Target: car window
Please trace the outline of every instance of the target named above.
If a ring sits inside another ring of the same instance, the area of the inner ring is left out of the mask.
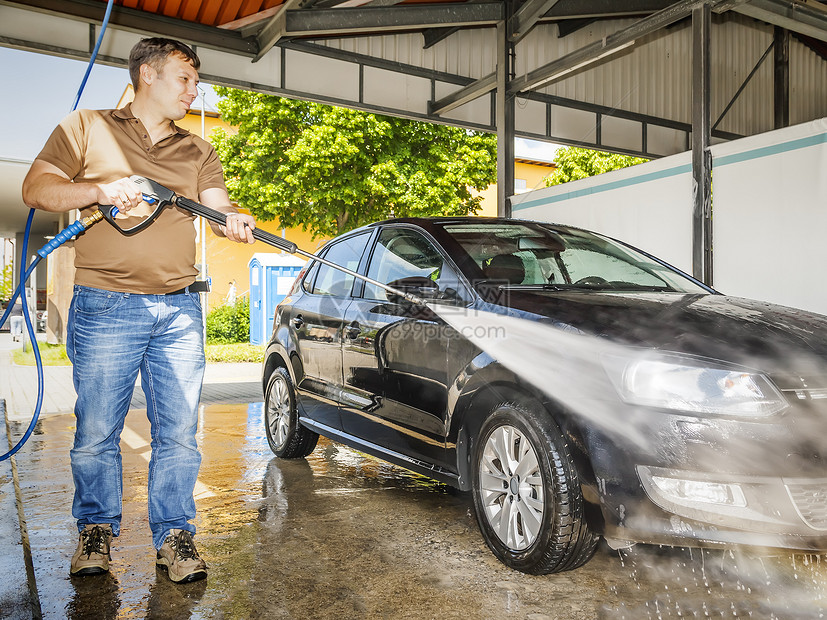
[[[313,262],[307,272],[302,282],[302,287],[304,291],[308,292],[312,292],[313,288],[313,284],[317,275],[319,268],[322,264],[318,262]]]
[[[609,281],[633,283],[637,285],[650,287],[665,286],[666,282],[654,273],[645,271],[624,256],[610,255],[587,249],[571,249],[561,253],[560,258],[573,283],[591,278],[599,278]]]
[[[431,282],[438,287],[440,299],[459,301],[462,294],[463,287],[456,272],[440,251],[422,234],[414,230],[399,228],[386,228],[379,235],[371,259],[367,274],[369,278],[391,286],[399,286],[400,281],[407,278],[421,278],[424,286]],[[386,289],[366,282],[364,294],[365,298],[386,301],[388,297]]]
[[[311,293],[321,295],[346,296],[350,294],[353,285],[354,277],[336,268],[317,262],[313,267],[305,280],[306,286],[305,290]],[[336,242],[327,247],[323,255],[326,260],[337,265],[342,266],[352,271],[356,271],[370,236],[370,233],[363,233]]]
[[[684,275],[627,246],[602,236],[578,229],[527,222],[504,223],[500,222],[444,223],[443,228],[462,248],[478,267],[484,280],[515,286],[542,286],[548,288],[572,289],[581,288],[616,290],[660,290],[698,293],[707,291]]]

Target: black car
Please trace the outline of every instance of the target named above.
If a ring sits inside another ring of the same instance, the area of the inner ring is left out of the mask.
[[[469,217],[387,220],[352,231],[327,243],[318,256],[368,278],[364,280],[311,260],[277,309],[263,367],[266,427],[271,450],[282,459],[308,456],[321,435],[472,493],[479,526],[489,547],[504,564],[527,573],[550,573],[576,568],[591,559],[601,535],[614,548],[638,542],[693,546],[742,545],[811,550],[827,550],[827,423],[827,317],[757,301],[724,296],[654,257],[615,240],[577,228],[526,221]]]

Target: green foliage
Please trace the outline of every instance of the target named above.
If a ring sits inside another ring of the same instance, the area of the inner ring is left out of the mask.
[[[66,353],[65,345],[51,344],[38,341],[38,346],[42,364],[45,366],[63,366],[72,365]],[[32,345],[28,343],[24,350],[22,347],[13,351],[12,356],[14,363],[19,365],[34,366],[36,362],[34,356]]]
[[[0,275],[0,301],[5,302],[9,300],[14,292],[13,285],[13,269],[12,265],[6,265],[2,272]]]
[[[232,305],[222,305],[209,312],[206,319],[206,335],[208,344],[219,344],[240,343],[249,341],[250,327],[249,299],[243,298]]]
[[[546,186],[552,186],[597,175],[602,173],[643,163],[649,160],[629,156],[574,147],[564,147],[557,150],[555,157],[556,170],[545,179]]]
[[[239,128],[236,135],[218,129],[210,137],[221,159],[231,197],[260,220],[278,220],[283,227],[301,227],[317,236],[331,237],[360,226],[392,216],[465,215],[479,210],[481,198],[471,196],[469,188],[482,190],[496,180],[496,136],[452,127],[382,116],[347,109],[216,86],[216,91],[222,98],[217,105],[225,121]]]
[[[265,345],[253,345],[249,343],[235,343],[231,344],[208,344],[205,349],[206,362],[252,362],[261,363],[264,357]]]

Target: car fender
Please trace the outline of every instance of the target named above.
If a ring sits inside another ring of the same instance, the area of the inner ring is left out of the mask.
[[[592,506],[586,511],[590,526],[600,533],[603,529],[603,521],[598,490],[592,465],[588,455],[589,444],[583,429],[576,417],[568,413],[563,405],[541,392],[501,365],[487,353],[481,352],[458,373],[449,390],[449,426],[447,445],[455,447],[457,469],[460,488],[468,491],[471,487],[471,465],[475,439],[488,411],[498,404],[505,401],[531,402],[545,410],[561,430],[578,474],[585,499]]]
[[[294,385],[298,385],[303,375],[303,367],[296,350],[295,343],[287,327],[283,326],[276,331],[266,349],[263,363],[262,376],[262,389],[265,390],[270,376],[277,366],[283,366],[288,370]]]

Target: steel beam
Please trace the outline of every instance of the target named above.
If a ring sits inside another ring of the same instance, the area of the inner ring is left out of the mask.
[[[495,72],[468,85],[434,102],[429,102],[429,113],[436,115],[444,114],[493,90],[498,87],[498,73]]]
[[[284,35],[286,31],[286,12],[299,5],[300,0],[285,0],[279,7],[275,15],[271,17],[259,33],[256,38],[258,46],[258,52],[251,62],[258,62]]]
[[[624,29],[572,52],[513,81],[510,87],[511,92],[516,93],[533,90],[563,78],[575,71],[620,51],[634,44],[636,39],[647,35],[684,18],[692,13],[693,8],[702,3],[698,0],[681,0],[656,13],[649,16]]]
[[[433,28],[424,30],[423,33],[424,42],[423,49],[427,49],[435,45],[439,42],[445,39],[459,30],[459,27],[446,27],[442,28]]]
[[[526,35],[542,16],[546,14],[559,0],[527,0],[508,22],[508,38],[511,43],[516,44]]]
[[[286,27],[285,36],[309,36],[313,37],[338,36],[362,33],[374,34],[402,30],[413,30],[437,27],[472,26],[492,26],[502,19],[503,8],[500,2],[473,3],[462,4],[412,5],[389,7],[375,7],[332,9],[296,10],[286,12]]]
[[[564,77],[575,71],[634,44],[636,38],[646,35],[688,16],[700,0],[682,0],[640,21],[629,27],[611,35],[602,41],[597,41],[558,59],[510,82],[509,91],[514,94],[535,89]],[[497,74],[491,74],[431,104],[429,108],[433,114],[443,114],[457,107],[489,92],[495,88],[494,82]]]
[[[514,160],[515,144],[515,97],[508,91],[508,84],[511,77],[512,47],[507,35],[507,21],[505,19],[497,25],[497,36],[496,109],[497,144],[497,213],[499,217],[512,217],[512,206],[509,198],[515,192],[515,164]]]
[[[661,10],[672,4],[674,0],[624,0],[620,3],[616,0],[560,0],[555,6],[544,15],[544,19],[551,19],[555,20],[570,19],[618,18],[651,13]]]
[[[773,49],[775,45],[775,42],[771,43],[742,83],[738,89],[712,126],[712,131],[716,131],[715,130],[738,99],[741,94],[755,75],[769,54]]]
[[[774,82],[773,86],[774,94],[774,128],[779,129],[790,125],[790,81],[789,58],[789,31],[776,26],[774,30]]]
[[[404,0],[346,0],[337,4],[336,3],[336,8],[354,7],[363,6],[392,6],[400,3]]]
[[[709,4],[704,3],[692,10],[692,143],[693,205],[693,276],[710,286],[713,286],[712,252],[712,214],[711,191],[712,158],[710,148],[711,137],[710,84],[711,65],[710,52],[711,12]]]
[[[815,4],[807,4],[785,0],[752,0],[748,3],[740,4],[732,9],[737,12],[804,35],[823,41],[827,41],[827,10]]]

